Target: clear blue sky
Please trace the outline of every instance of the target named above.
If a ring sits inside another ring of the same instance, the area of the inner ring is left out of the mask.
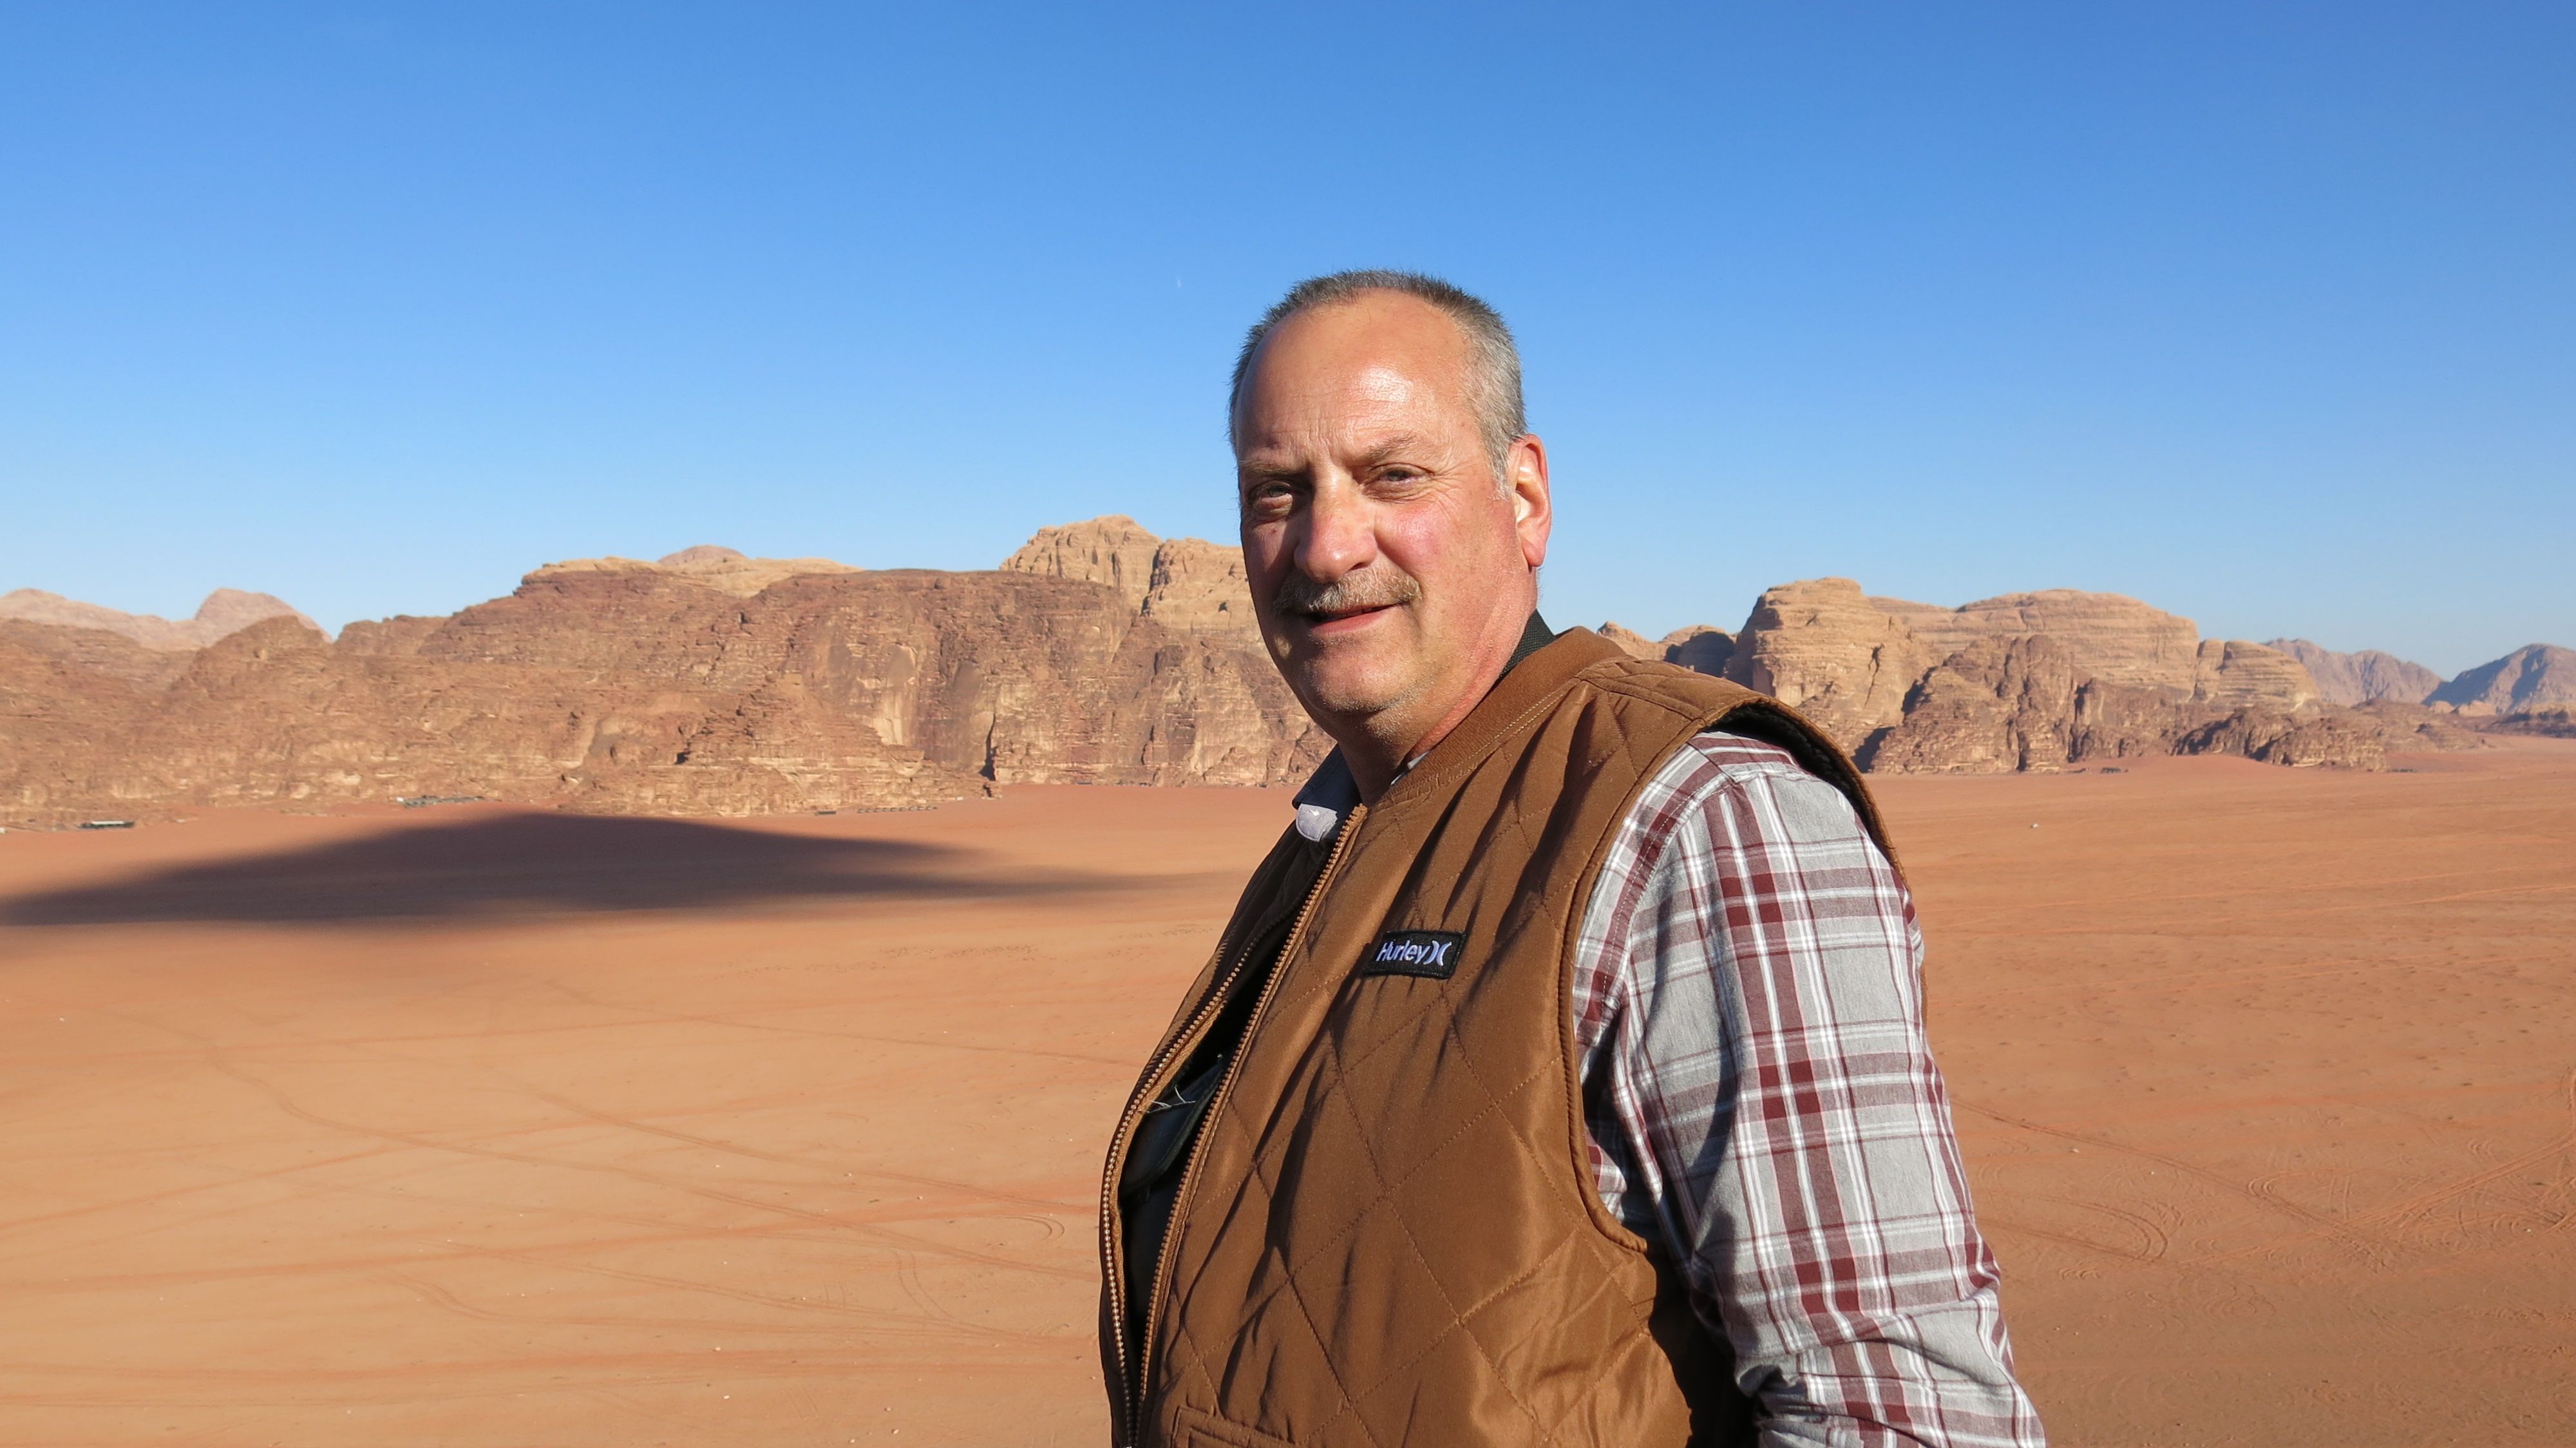
[[[10,5],[0,31],[0,588],[30,585],[129,609],[182,615],[216,584],[276,591],[326,622],[469,605],[546,560],[714,543],[878,566],[989,567],[1040,524],[1125,511],[1160,533],[1232,536],[1220,389],[1242,327],[1295,278],[1355,264],[1425,268],[1489,295],[1522,336],[1534,424],[1553,446],[1561,514],[1545,605],[1557,621],[1736,625],[1762,585],[1832,572],[1934,603],[2058,585],[2134,593],[2223,635],[2390,648],[2448,673],[2535,639],[2576,644],[2576,8],[2552,4],[1732,4],[1642,8],[607,6]]]

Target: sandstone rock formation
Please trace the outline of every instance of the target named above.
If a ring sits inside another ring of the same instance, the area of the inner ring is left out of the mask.
[[[1736,646],[1736,636],[1712,625],[1694,624],[1675,630],[1660,640],[1665,660],[1704,674],[1723,677]]]
[[[19,624],[0,636],[0,821],[52,824],[103,812],[144,818],[214,804],[359,801],[423,795],[499,797],[596,811],[737,814],[904,805],[957,797],[1009,782],[1273,784],[1302,777],[1326,750],[1245,626],[1239,571],[1215,545],[1176,539],[1159,594],[1152,577],[1134,602],[1111,584],[1027,573],[876,572],[704,552],[654,563],[592,559],[538,569],[511,595],[444,618],[406,617],[350,626],[336,644],[294,618],[272,618],[192,654],[173,678],[128,659],[93,668],[49,626]]]
[[[209,594],[190,620],[174,621],[147,614],[134,614],[69,599],[40,590],[22,588],[0,595],[0,616],[35,623],[106,631],[123,636],[152,650],[171,651],[200,648],[262,619],[283,615],[311,622],[283,601],[267,594],[220,588]]]
[[[803,574],[859,572],[852,566],[820,558],[754,559],[732,549],[714,545],[697,545],[665,556],[651,563],[612,556],[548,564],[531,577],[577,572],[659,572],[687,579],[736,597],[750,598],[774,583]]]
[[[1662,644],[1613,621],[1605,621],[1596,630],[1601,636],[1635,658],[1650,660],[1661,660],[1663,656]]]
[[[1669,662],[1712,676],[1723,676],[1736,642],[1733,635],[1712,625],[1698,624],[1678,629],[1656,641],[1615,622],[1604,622],[1596,631],[1634,657]]]
[[[1981,644],[2045,637],[2073,679],[2148,691],[2157,698],[2230,706],[2267,705],[2289,712],[2314,701],[2316,688],[2293,658],[2245,641],[2202,641],[2191,621],[2121,596],[2060,589],[2001,596],[1954,609],[1864,595],[1856,582],[1829,577],[1766,590],[1734,645],[1726,676],[1797,706],[1848,749],[1860,750],[1876,731],[1893,727],[1910,712],[1909,694],[1933,669]],[[2004,654],[1985,650],[1966,664],[1971,676],[1999,686]]]
[[[2245,641],[2203,640],[2199,642],[2191,697],[2199,702],[2233,706],[2266,706],[2292,712],[2320,700],[2319,690],[2305,667],[2287,653]]]
[[[2298,659],[2309,671],[2323,699],[2334,704],[2354,706],[2385,699],[2407,704],[2422,703],[2444,682],[2431,669],[2374,649],[2347,653],[2332,651],[2305,639],[2275,639],[2267,646]]]
[[[2240,710],[2183,734],[2176,742],[2175,752],[2228,754],[2291,767],[2330,766],[2375,770],[2385,767],[2386,738],[2350,715],[2314,714],[2303,716],[2256,707]]]
[[[1264,647],[1252,606],[1241,549],[1198,539],[1161,540],[1151,555],[1149,582],[1139,611],[1174,631],[1228,641],[1257,651]]]
[[[1154,559],[1161,540],[1124,515],[1110,515],[1078,523],[1043,528],[1001,564],[1001,570],[1102,584],[1112,588],[1134,608],[1141,608],[1152,585]]]
[[[1869,603],[1903,620],[1936,662],[1979,638],[2005,639],[2042,635],[2055,639],[2076,670],[2111,683],[2191,692],[2199,675],[2199,634],[2193,622],[2122,595],[2054,589],[2000,596],[1949,609],[1894,599],[1872,598]]]
[[[2560,704],[2576,704],[2576,650],[2532,643],[2490,662],[2462,672],[2429,695],[2429,702],[2454,706],[2462,710],[2503,714],[2529,711]]]
[[[1856,748],[1875,731],[1894,725],[1903,716],[1907,694],[1928,669],[1953,650],[1936,651],[1917,637],[1908,620],[1879,608],[1852,579],[1830,578],[1781,585],[1763,592],[1739,634],[1725,676],[1791,704],[1846,748]]]
[[[2379,768],[2391,749],[2459,747],[2475,740],[2422,719],[2331,712],[2306,667],[2287,652],[2241,640],[2202,640],[2192,622],[2125,597],[2060,589],[2008,595],[1953,609],[1861,594],[1857,583],[1830,579],[1783,586],[1763,594],[1734,649],[1727,675],[1797,704],[1871,769],[1900,773],[2060,769],[2087,760],[2219,751],[2286,764]]]
[[[194,650],[148,648],[122,633],[87,627],[40,623],[20,618],[0,618],[0,639],[8,640],[19,650],[60,663],[71,664],[152,691],[165,687],[183,672]]]
[[[861,571],[820,559],[760,559],[705,545],[649,562],[605,557],[539,567],[511,595],[448,615],[351,623],[334,642],[273,598],[225,591],[183,625],[21,592],[0,626],[0,823],[58,823],[100,815],[148,818],[219,804],[315,805],[429,795],[491,797],[595,811],[737,814],[926,804],[1017,782],[1282,784],[1302,778],[1329,749],[1273,670],[1256,628],[1239,550],[1203,540],[1157,538],[1124,517],[1044,529],[996,572]],[[2050,589],[1948,609],[1867,595],[1852,580],[1823,578],[1766,590],[1739,636],[1701,624],[1653,640],[1610,623],[1601,631],[1629,652],[1731,677],[1796,703],[1873,769],[1908,772],[2047,770],[2160,753],[2223,752],[2284,764],[2377,768],[2390,751],[2476,746],[2461,715],[2514,711],[2509,729],[2567,731],[2576,652],[2534,645],[2443,686],[2460,710],[2387,698],[2340,708],[2291,650],[2199,637],[2191,622],[2121,597]]]
[[[1112,515],[1072,524],[1043,528],[1002,564],[1002,571],[1096,583],[1111,587],[1134,608],[1170,629],[1230,639],[1247,647],[1261,648],[1258,624],[1254,618],[1240,548],[1197,539],[1161,540],[1124,515]]]
[[[2042,635],[2012,639],[1976,638],[1931,670],[1911,691],[1901,718],[1861,743],[1864,767],[1898,773],[1974,773],[2059,768],[2076,756],[2077,699],[2085,683],[2060,642]]]
[[[2479,731],[2465,726],[2461,715],[2452,710],[2382,698],[2354,707],[2346,719],[2378,732],[2390,752],[2463,750],[2484,747]]]

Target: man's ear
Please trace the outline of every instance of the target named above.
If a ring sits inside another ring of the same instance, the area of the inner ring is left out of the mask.
[[[1552,528],[1552,505],[1546,449],[1542,440],[1536,434],[1525,434],[1513,443],[1505,459],[1504,486],[1514,508],[1516,530],[1526,564],[1534,571],[1543,565]]]

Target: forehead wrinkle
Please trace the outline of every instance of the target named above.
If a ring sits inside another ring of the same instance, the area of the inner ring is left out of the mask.
[[[1474,407],[1464,393],[1463,338],[1445,336],[1433,355],[1400,355],[1415,350],[1380,338],[1338,348],[1328,341],[1323,355],[1297,356],[1297,343],[1307,339],[1275,339],[1256,360],[1233,417],[1239,463],[1250,464],[1258,454],[1353,454],[1365,448],[1370,461],[1381,461],[1396,445],[1384,436],[1392,428],[1416,448],[1445,430],[1453,412],[1462,412],[1472,430]],[[1277,341],[1290,340],[1289,356],[1278,354]]]
[[[1354,454],[1353,461],[1364,466],[1377,465],[1399,456],[1420,451],[1424,445],[1423,439],[1414,433],[1400,431],[1381,436],[1360,446]]]

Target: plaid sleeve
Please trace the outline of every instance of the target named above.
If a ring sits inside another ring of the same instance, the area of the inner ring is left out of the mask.
[[[1764,1445],[2043,1445],[2037,1413],[2016,1381],[1996,1293],[1997,1267],[1976,1227],[1942,1084],[1925,1039],[1921,994],[1922,940],[1907,891],[1842,794],[1772,745],[1710,732],[1659,770],[1615,842],[1579,936],[1573,1002],[1599,1190],[1615,1212],[1677,1261],[1702,1319],[1732,1344],[1738,1387],[1755,1402]]]

